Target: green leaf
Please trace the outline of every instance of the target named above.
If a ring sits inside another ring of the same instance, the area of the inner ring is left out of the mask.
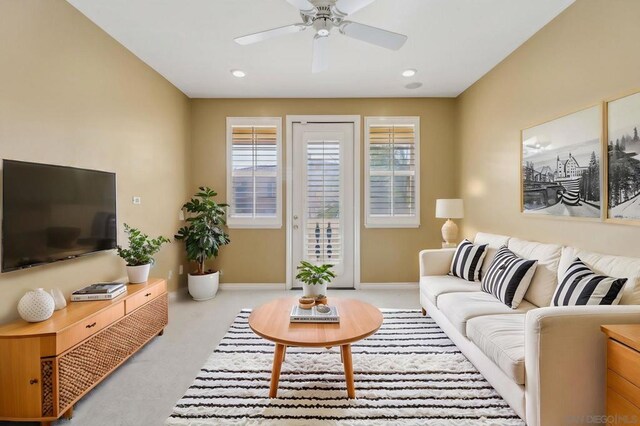
[[[331,264],[315,265],[307,261],[301,261],[297,268],[298,273],[295,278],[309,285],[321,284],[325,282],[329,283],[332,279],[336,277],[335,273],[330,269],[334,267]]]
[[[225,218],[227,204],[217,204],[213,198],[218,194],[212,189],[202,185],[193,198],[184,204],[183,208],[190,214],[186,221],[186,226],[179,229],[174,238],[185,243],[187,258],[196,263],[200,274],[204,273],[204,262],[211,258],[217,257],[221,247],[230,243],[230,239],[223,227],[226,223]]]
[[[162,245],[171,241],[167,238],[163,236],[152,238],[137,229],[131,227],[125,223],[124,226],[125,232],[128,236],[129,248],[124,248],[118,245],[117,250],[118,255],[125,260],[128,266],[138,266],[156,262],[153,257],[157,253],[158,253]]]

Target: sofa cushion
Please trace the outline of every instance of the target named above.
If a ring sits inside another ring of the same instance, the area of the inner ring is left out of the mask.
[[[483,292],[467,292],[465,293],[449,293],[438,296],[437,303],[437,307],[447,318],[456,329],[464,336],[466,336],[466,324],[469,319],[481,316],[507,314],[522,314],[537,307],[532,304],[523,300],[517,309],[512,309],[501,302],[491,295]]]
[[[571,247],[564,247],[562,253],[558,271],[558,281],[560,281],[568,268],[575,259],[579,258],[592,270],[598,274],[628,279],[624,289],[622,297],[619,304],[624,305],[640,305],[640,258],[606,255],[587,251]]]
[[[524,347],[525,335],[524,330],[525,314],[509,315],[492,315],[473,318],[467,322],[467,337],[508,376],[522,386],[525,382],[525,351]]]
[[[514,309],[521,303],[522,299],[530,284],[536,269],[537,261],[533,260],[524,259],[516,255],[505,246],[498,250],[481,284],[482,291],[489,293],[508,306]]]
[[[482,267],[480,272],[481,278],[485,276],[489,266],[493,259],[497,250],[502,246],[508,244],[510,237],[502,235],[495,234],[483,233],[480,232],[475,235],[474,244],[487,244],[486,254],[483,262]]]
[[[540,307],[549,306],[558,282],[557,274],[562,248],[559,244],[547,244],[522,240],[515,238],[510,238],[508,245],[509,249],[519,256],[524,258],[538,261],[535,274],[527,291],[523,299]]]
[[[619,303],[627,278],[621,278],[609,277],[605,275],[597,275],[577,257],[573,263],[569,266],[558,286],[552,300],[552,306],[559,306],[594,305],[616,305]]]
[[[440,295],[455,292],[475,292],[480,291],[480,283],[467,281],[457,277],[447,275],[445,276],[423,276],[420,280],[420,290],[433,304],[437,306],[437,300]]]
[[[475,282],[480,281],[480,271],[482,263],[486,253],[487,245],[475,245],[468,240],[464,239],[458,246],[454,255],[450,270],[450,275],[462,278],[469,281]]]

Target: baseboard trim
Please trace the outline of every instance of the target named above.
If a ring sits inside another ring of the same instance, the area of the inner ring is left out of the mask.
[[[385,282],[383,283],[360,283],[359,290],[395,290],[414,289],[418,288],[418,282]]]
[[[178,290],[174,290],[172,291],[168,291],[168,300],[170,303],[174,302],[179,298],[179,294],[180,292],[184,293],[184,291]]]
[[[218,287],[222,290],[285,290],[286,288],[285,283],[221,283]]]

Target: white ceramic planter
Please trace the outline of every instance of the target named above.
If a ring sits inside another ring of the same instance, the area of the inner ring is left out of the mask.
[[[193,299],[197,301],[205,301],[214,298],[218,290],[219,284],[219,272],[202,275],[196,275],[188,274],[188,290]]]
[[[302,283],[303,292],[303,296],[308,296],[327,295],[327,283],[325,282],[326,283],[311,285],[306,283]]]
[[[145,264],[147,265],[133,266],[127,266],[127,271],[129,283],[135,284],[138,283],[143,283],[148,280],[151,264]]]

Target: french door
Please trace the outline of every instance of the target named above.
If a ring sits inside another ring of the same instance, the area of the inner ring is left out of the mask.
[[[292,202],[292,216],[291,225],[293,286],[299,288],[301,284],[295,278],[297,266],[302,259],[314,264],[332,264],[337,276],[330,287],[354,288],[354,173],[358,172],[353,168],[354,142],[354,123],[293,123],[292,140]]]

